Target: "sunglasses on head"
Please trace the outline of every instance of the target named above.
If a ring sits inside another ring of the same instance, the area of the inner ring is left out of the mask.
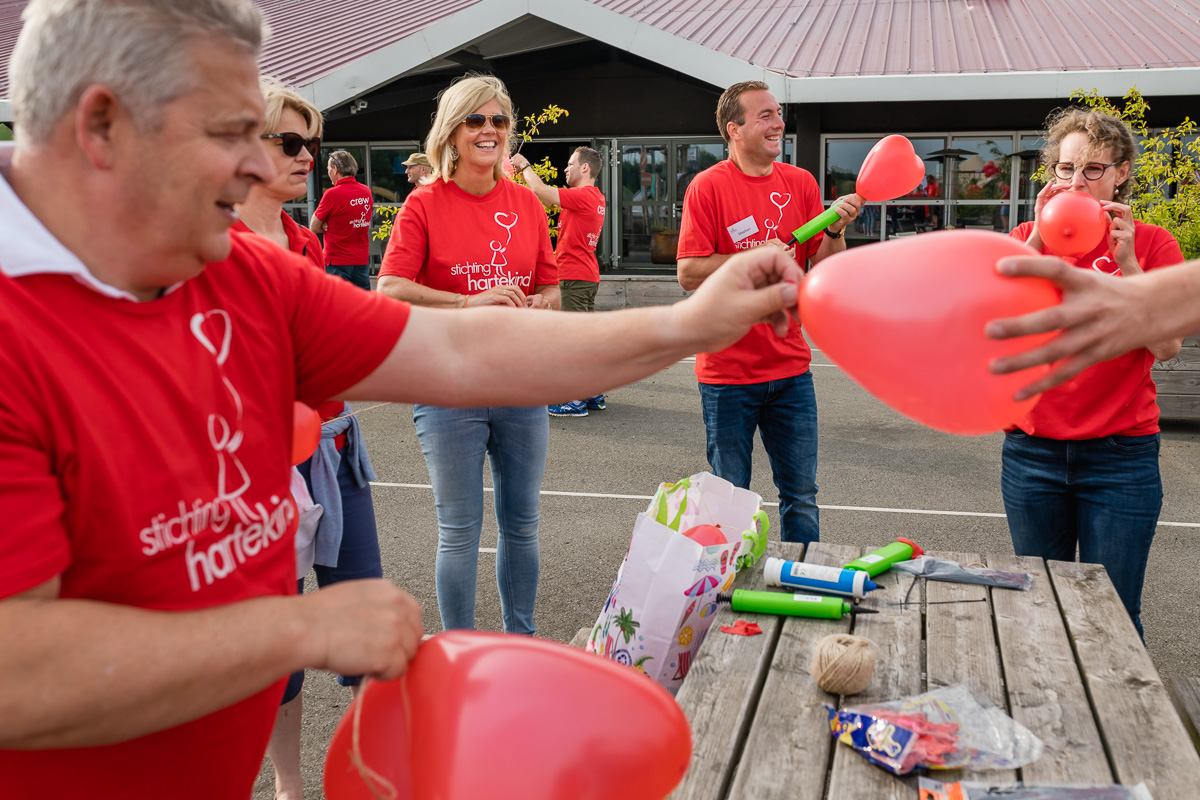
[[[260,139],[277,139],[281,140],[283,153],[290,158],[298,155],[302,146],[316,159],[319,148],[321,137],[306,138],[295,132],[282,132],[284,133],[265,134],[261,135]]]
[[[465,117],[463,121],[469,131],[480,130],[489,120],[495,129],[507,129],[510,125],[510,119],[507,115],[498,114],[489,116],[481,114],[470,114]]]

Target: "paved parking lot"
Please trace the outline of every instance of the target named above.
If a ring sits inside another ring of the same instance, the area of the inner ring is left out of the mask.
[[[552,419],[549,458],[542,503],[541,568],[536,623],[539,635],[565,642],[596,618],[624,554],[633,521],[658,483],[707,469],[700,406],[691,363],[683,361],[646,380],[610,393],[608,408],[579,419]],[[813,363],[820,417],[819,500],[824,541],[879,546],[901,535],[913,539],[929,550],[1012,553],[999,487],[1001,435],[967,438],[932,432],[883,407],[816,352]],[[1199,560],[1195,547],[1200,528],[1200,422],[1166,422],[1163,435],[1162,464],[1166,498],[1148,572],[1143,602],[1143,620],[1150,654],[1163,675],[1200,675],[1200,645],[1193,633]],[[431,489],[408,406],[390,405],[365,411],[361,416],[379,483],[373,488],[386,575],[415,596],[425,609],[424,624],[429,633],[440,629],[434,592],[433,562],[437,536]],[[320,771],[329,738],[350,697],[328,674],[310,673],[305,686],[304,759],[308,798],[320,797]],[[481,552],[476,627],[486,630],[501,630],[493,553]],[[773,528],[777,523],[776,495],[761,443],[756,450],[752,488],[767,500]],[[495,548],[497,532],[488,494],[482,548]],[[270,767],[263,770],[255,798],[271,798]]]

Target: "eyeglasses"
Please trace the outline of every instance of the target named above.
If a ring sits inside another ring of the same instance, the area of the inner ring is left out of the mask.
[[[470,114],[465,117],[463,121],[468,130],[474,131],[482,128],[489,120],[494,128],[498,130],[503,129],[508,129],[511,123],[510,119],[507,115],[498,114],[489,116],[481,114]]]
[[[261,135],[260,139],[281,139],[283,153],[290,158],[298,155],[302,146],[316,159],[321,141],[320,137],[306,138],[295,132],[282,132],[284,133],[265,134]]]
[[[1085,179],[1091,181],[1099,180],[1108,169],[1124,162],[1099,163],[1093,162],[1082,167],[1082,173]],[[1072,180],[1077,169],[1075,164],[1068,162],[1055,162],[1049,166],[1058,179],[1066,181]]]

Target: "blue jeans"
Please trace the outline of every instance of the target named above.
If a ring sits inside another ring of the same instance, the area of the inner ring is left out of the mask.
[[[1114,436],[1082,440],[1054,440],[1015,432],[1006,434],[1002,455],[1002,491],[1014,548],[1018,555],[1074,562],[1077,545],[1081,562],[1102,564],[1141,635],[1140,602],[1147,561],[1162,504],[1163,493],[1159,465],[1160,436]]]
[[[508,633],[534,634],[533,618],[539,568],[538,526],[539,522],[539,493],[544,475],[548,446],[549,420],[544,407],[484,407],[460,409],[414,405],[414,421],[434,492],[439,532],[435,571],[437,598],[443,629],[473,629],[479,545],[483,514],[482,464],[486,453],[493,477],[495,509],[499,530],[496,569],[504,629]]]
[[[699,384],[707,439],[707,456],[714,474],[742,488],[750,488],[754,432],[758,428],[771,465],[774,481],[779,493],[782,542],[819,542],[819,511],[815,499],[818,488],[816,482],[818,439],[816,398],[811,371],[793,377],[757,384]]]
[[[356,265],[352,266],[338,265],[326,265],[326,273],[335,275],[367,291],[371,291],[369,265]]]

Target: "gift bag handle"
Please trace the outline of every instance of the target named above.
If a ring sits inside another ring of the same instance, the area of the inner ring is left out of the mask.
[[[686,491],[690,486],[690,478],[685,478],[675,483],[660,485],[654,500],[657,505],[655,521],[678,532],[681,518],[687,507],[687,496]],[[677,514],[674,519],[668,522],[668,515],[666,499],[667,495],[681,489],[685,492]]]
[[[748,550],[737,558],[737,569],[752,568],[762,556],[765,551],[769,530],[769,519],[765,511],[760,510],[754,514],[757,530],[745,530],[742,535],[743,540],[748,543],[748,548],[744,547],[741,549]]]

